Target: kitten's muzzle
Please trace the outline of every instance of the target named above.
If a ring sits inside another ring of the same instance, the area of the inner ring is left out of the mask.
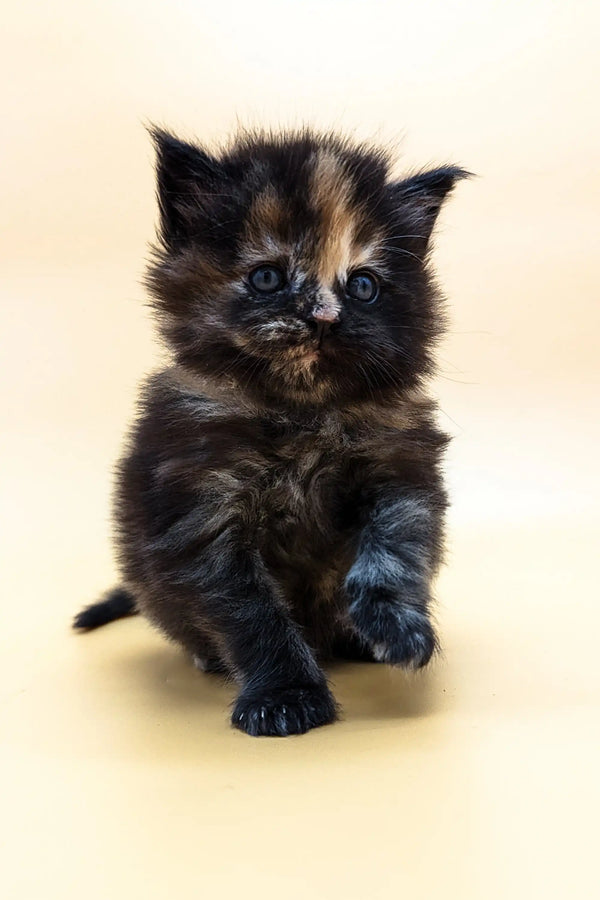
[[[321,349],[324,339],[330,331],[339,321],[339,310],[334,307],[330,306],[319,305],[310,310],[307,316],[308,321],[314,327],[316,324],[316,337],[318,349]]]
[[[333,326],[339,322],[339,307],[329,304],[316,304],[308,313],[307,318],[311,325],[316,325],[316,335],[318,347],[321,348],[323,340]]]
[[[327,334],[330,328],[330,322],[318,322],[316,335],[317,341],[317,346],[319,350],[322,346],[323,340]]]

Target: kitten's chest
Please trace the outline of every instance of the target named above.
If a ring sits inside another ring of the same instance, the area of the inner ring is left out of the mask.
[[[273,465],[267,470],[262,500],[264,525],[273,543],[298,548],[336,540],[339,534],[346,526],[348,499],[353,489],[352,460],[346,449],[344,436],[339,434],[332,435],[327,429],[290,431],[273,439]]]

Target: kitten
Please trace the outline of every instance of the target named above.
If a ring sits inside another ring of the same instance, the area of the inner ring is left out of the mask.
[[[230,672],[241,685],[231,723],[251,735],[290,735],[335,721],[337,707],[319,662],[335,656],[416,668],[427,665],[438,644],[430,617],[431,583],[441,560],[446,497],[439,465],[447,439],[435,424],[435,405],[422,388],[433,369],[432,351],[443,326],[442,304],[428,270],[429,239],[441,204],[465,171],[449,166],[391,181],[387,152],[339,137],[304,131],[280,135],[246,133],[216,155],[155,129],[160,235],[147,278],[160,330],[173,355],[173,366],[151,377],[142,390],[139,415],[117,475],[116,524],[123,585],[77,616],[74,627],[85,630],[138,611],[189,652],[203,670]]]

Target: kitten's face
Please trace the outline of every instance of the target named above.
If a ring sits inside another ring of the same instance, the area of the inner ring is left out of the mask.
[[[305,404],[376,399],[390,392],[410,388],[431,371],[430,348],[441,327],[439,303],[424,267],[430,233],[443,199],[464,171],[452,167],[422,174],[401,182],[387,182],[388,161],[383,153],[338,139],[306,133],[280,137],[245,137],[216,159],[163,133],[156,133],[162,246],[148,279],[165,332],[180,362],[189,369],[218,378],[231,377],[254,396]]]

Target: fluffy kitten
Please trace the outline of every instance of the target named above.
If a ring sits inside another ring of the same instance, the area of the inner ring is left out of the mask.
[[[441,301],[426,265],[430,236],[441,204],[465,170],[450,166],[391,181],[386,152],[339,137],[303,131],[284,135],[245,134],[216,155],[155,129],[161,238],[146,278],[162,335],[173,352],[173,366],[153,376],[142,390],[139,414],[117,476],[116,523],[123,586],[77,616],[74,627],[85,630],[139,610],[207,670],[230,672],[241,685],[231,723],[251,735],[289,735],[334,721],[337,707],[319,662],[335,655],[416,668],[427,665],[437,645],[430,617],[431,583],[440,562],[446,497],[439,465],[447,439],[435,425],[435,405],[422,388],[433,368],[431,351],[442,327]]]

